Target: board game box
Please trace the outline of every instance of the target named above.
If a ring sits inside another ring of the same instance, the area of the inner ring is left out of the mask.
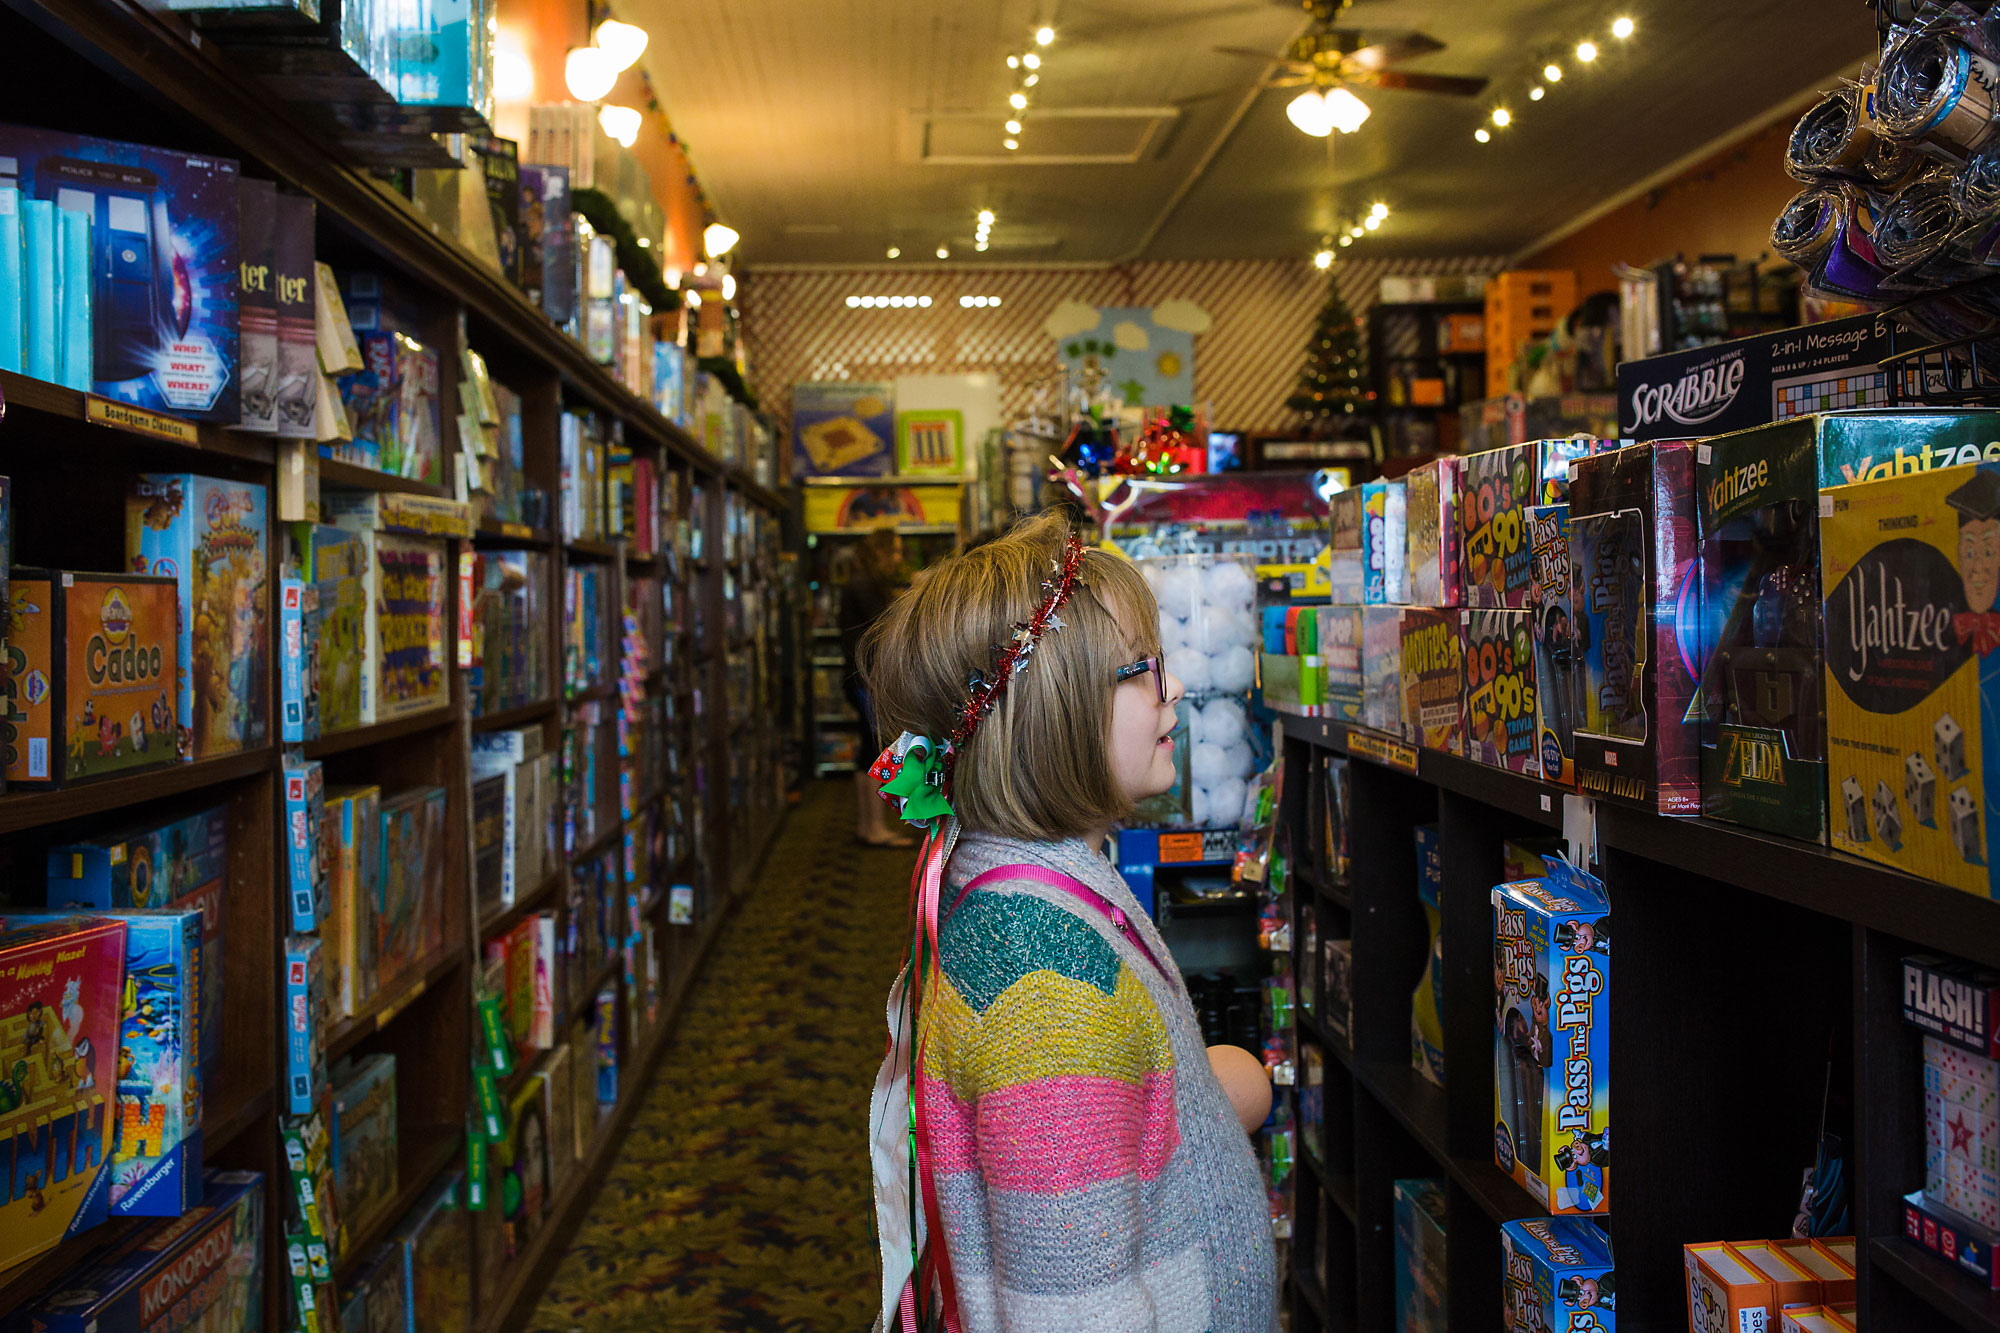
[[[1537,611],[1481,608],[1461,611],[1465,721],[1464,754],[1484,765],[1538,777],[1542,773],[1538,745],[1537,674],[1534,661],[1533,630]]]
[[[392,1244],[386,1243],[376,1248],[359,1266],[357,1270],[340,1289],[339,1333],[405,1333],[408,1305],[407,1275],[404,1255]]]
[[[398,1188],[397,1116],[397,1067],[394,1055],[374,1052],[340,1061],[333,1071],[331,1133],[331,1149],[336,1196],[342,1228],[351,1236],[368,1232],[393,1200]]]
[[[1426,1079],[1441,1088],[1445,1086],[1442,1021],[1444,1012],[1444,968],[1442,926],[1443,843],[1437,824],[1416,826],[1417,897],[1424,914],[1428,935],[1425,968],[1412,992],[1410,1031],[1411,1066]],[[1302,955],[1310,960],[1316,948]]]
[[[1572,469],[1569,503],[1572,598],[1577,636],[1575,766],[1579,791],[1671,815],[1697,814],[1701,803],[1698,751],[1699,587],[1694,521],[1695,448],[1686,442],[1658,441],[1581,458]]]
[[[18,186],[21,199],[49,201],[88,214],[93,281],[90,304],[94,384],[80,385],[120,404],[228,425],[238,421],[239,171],[235,161],[55,131],[0,125],[0,186]]]
[[[360,1014],[376,994],[377,967],[376,900],[380,869],[380,788],[373,786],[331,788],[325,798],[322,842],[328,863],[328,911],[322,929],[330,1008],[338,1018]]]
[[[1697,496],[1701,549],[1702,662],[1700,724],[1703,813],[1817,843],[1826,837],[1826,758],[1821,686],[1817,424],[1825,418],[1802,417],[1707,440],[1697,446]]]
[[[549,1165],[548,1125],[544,1117],[542,1083],[547,1075],[533,1074],[509,1102],[510,1133],[507,1141],[500,1146],[500,1164],[503,1174],[499,1190],[510,1253],[518,1256],[540,1228],[548,1201]]]
[[[1825,619],[1825,683],[1831,842],[1835,848],[1986,897],[1993,895],[1993,766],[2000,745],[1989,745],[1985,732],[2000,689],[2000,613],[2000,463],[1931,470],[1822,491],[1820,528]]]
[[[177,718],[183,757],[206,758],[262,746],[268,735],[268,674],[270,630],[266,610],[266,494],[264,486],[187,474],[144,473],[133,478],[126,502],[126,554],[132,570],[175,579],[178,603]]]
[[[1472,607],[1527,607],[1532,588],[1532,565],[1525,511],[1531,506],[1563,503],[1568,499],[1569,464],[1576,459],[1619,446],[1620,441],[1571,439],[1534,441],[1465,456],[1458,508],[1463,576],[1463,604]]]
[[[450,696],[446,670],[447,628],[445,621],[446,557],[440,542],[372,531],[365,536],[371,559],[367,571],[370,617],[363,690],[364,722],[379,722],[446,705]],[[365,711],[372,700],[372,713]]]
[[[1462,459],[1448,454],[1411,470],[1404,478],[1406,498],[1406,587],[1408,603],[1421,606],[1451,606],[1460,604],[1463,594],[1460,550],[1462,535],[1459,525],[1459,499],[1462,476]]]
[[[1363,512],[1362,571],[1364,602],[1372,604],[1399,604],[1407,601],[1406,568],[1406,496],[1402,481],[1366,482],[1359,487]]]
[[[200,912],[165,909],[128,910],[103,914],[126,925],[124,1001],[117,1048],[115,1132],[109,1204],[113,1216],[177,1217],[199,1202],[202,1179],[201,1133],[203,1094],[198,1058],[199,1018],[205,1003]],[[6,927],[59,923],[73,918],[68,912],[6,910]]]
[[[58,846],[48,852],[45,903],[52,908],[71,906],[113,910],[164,908],[200,910],[202,921],[202,1003],[199,1018],[199,1057],[203,1079],[213,1080],[217,1072],[223,1023],[223,951],[228,860],[228,806],[217,805],[183,817],[131,827],[84,842]]]
[[[1543,878],[1499,884],[1492,890],[1496,1003],[1495,1060],[1495,1162],[1553,1214],[1600,1214],[1610,1212],[1609,1141],[1609,902],[1598,879],[1558,859],[1547,858]]]
[[[1454,754],[1463,753],[1465,733],[1465,709],[1463,667],[1463,629],[1459,610],[1414,607],[1401,610],[1399,658],[1402,736],[1408,742]]]
[[[466,1333],[471,1319],[471,1234],[467,1212],[460,1205],[461,1174],[447,1171],[401,1223],[391,1241],[401,1252],[407,1296],[406,1322],[398,1327],[423,1333]]]
[[[290,931],[301,933],[317,932],[325,918],[328,904],[326,852],[322,827],[324,820],[324,771],[320,761],[303,759],[288,751],[283,756],[282,767],[285,819],[286,884]]]
[[[444,787],[416,788],[384,798],[380,806],[379,861],[375,907],[377,989],[388,988],[442,948],[444,937],[443,897],[446,796]]]
[[[203,1188],[204,1201],[179,1218],[144,1227],[60,1281],[53,1292],[17,1314],[23,1333],[176,1333],[186,1330],[262,1333],[267,1327],[264,1282],[265,1244],[264,1175],[254,1172],[208,1171]]]
[[[1533,505],[1526,510],[1533,569],[1531,607],[1535,680],[1536,745],[1540,774],[1545,780],[1565,786],[1574,785],[1574,745],[1576,632],[1572,596],[1567,505]]]
[[[173,693],[179,662],[175,633],[175,581],[149,576],[15,570],[8,637],[10,717],[15,732],[7,780],[33,786],[62,786],[166,765],[177,758]]]
[[[2000,975],[1952,959],[1928,954],[1903,958],[1902,1015],[1906,1022],[1972,1053],[1992,1060],[2000,1060]]]
[[[1615,1328],[1615,1272],[1610,1243],[1594,1224],[1577,1219],[1556,1217],[1509,1221],[1501,1226],[1503,1266],[1503,1327],[1507,1333],[1611,1333]]]
[[[116,1119],[116,1053],[121,1025],[126,929],[121,920],[79,918],[0,932],[0,1109],[0,1266],[11,1266],[104,1222],[108,1212]]]
[[[318,706],[321,735],[329,735],[361,726],[364,716],[372,716],[372,698],[364,702],[363,693],[369,636],[369,601],[366,578],[368,552],[359,533],[326,525],[298,524],[296,541],[309,564],[303,572],[314,583],[318,609]]]
[[[327,1025],[326,991],[322,942],[318,936],[290,936],[286,943],[286,969],[285,1010],[287,1053],[287,1111],[294,1116],[311,1113],[325,1084],[325,1037]]]

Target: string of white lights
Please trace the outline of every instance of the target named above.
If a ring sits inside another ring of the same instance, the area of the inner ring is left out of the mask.
[[[1568,71],[1564,63],[1567,58],[1579,69],[1597,68],[1607,49],[1593,32],[1582,37],[1565,53],[1548,53],[1538,61],[1538,67],[1528,76],[1525,96],[1530,103],[1540,103],[1561,86]],[[1492,142],[1497,132],[1508,130],[1516,123],[1516,113],[1504,98],[1489,106],[1483,122],[1473,132],[1474,139],[1482,145]],[[1620,44],[1630,41],[1637,31],[1636,21],[1629,15],[1621,14],[1610,21],[1607,26],[1610,37]]]

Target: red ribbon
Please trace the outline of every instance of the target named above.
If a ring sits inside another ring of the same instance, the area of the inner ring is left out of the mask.
[[[1953,620],[1953,631],[1960,645],[1972,642],[1977,655],[1984,656],[2000,648],[2000,612],[1968,612],[1955,613]]]

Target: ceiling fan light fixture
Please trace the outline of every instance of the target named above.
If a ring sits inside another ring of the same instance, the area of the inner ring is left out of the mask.
[[[604,133],[622,146],[629,148],[635,143],[643,122],[642,114],[635,108],[619,105],[604,105],[599,108],[599,124]]]
[[[615,85],[620,71],[608,53],[596,47],[579,47],[568,51],[565,63],[565,82],[572,97],[581,102],[597,102],[610,93]]]
[[[594,35],[595,45],[607,54],[617,70],[621,72],[633,66],[648,47],[649,37],[645,29],[636,25],[620,22],[614,19],[606,19],[597,26]]]
[[[1625,40],[1631,38],[1635,31],[1635,22],[1630,16],[1622,16],[1614,20],[1611,29],[1612,35],[1619,40]]]
[[[1335,126],[1334,117],[1325,97],[1316,89],[1310,89],[1296,96],[1286,107],[1286,115],[1293,125],[1302,132],[1314,137],[1324,138],[1333,133]]]
[[[1343,133],[1351,134],[1357,132],[1372,114],[1370,107],[1345,87],[1335,87],[1324,94],[1324,102],[1334,127]]]

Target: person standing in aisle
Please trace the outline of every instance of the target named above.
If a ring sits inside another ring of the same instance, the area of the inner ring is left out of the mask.
[[[858,749],[861,754],[881,743],[874,710],[858,664],[859,646],[864,632],[877,621],[907,584],[900,536],[890,527],[871,531],[859,544],[854,567],[840,589],[839,628],[844,666],[843,691],[860,720],[861,736]],[[886,809],[865,769],[856,768],[857,840],[871,847],[906,848],[915,846],[915,840],[891,827]]]
[[[866,636],[861,657],[869,695],[885,733],[903,733],[872,769],[905,818],[931,828],[917,868],[912,956],[889,996],[890,1048],[875,1088],[870,1124],[885,1333],[937,1326],[977,1333],[1067,1333],[1099,1327],[1150,1333],[1271,1333],[1277,1328],[1276,1264],[1265,1186],[1246,1131],[1264,1120],[1271,1093],[1252,1054],[1206,1046],[1184,982],[1158,931],[1100,849],[1113,823],[1176,780],[1172,736],[1182,687],[1162,666],[1156,602],[1136,569],[1117,554],[1088,547],[1053,513],[925,571]]]

